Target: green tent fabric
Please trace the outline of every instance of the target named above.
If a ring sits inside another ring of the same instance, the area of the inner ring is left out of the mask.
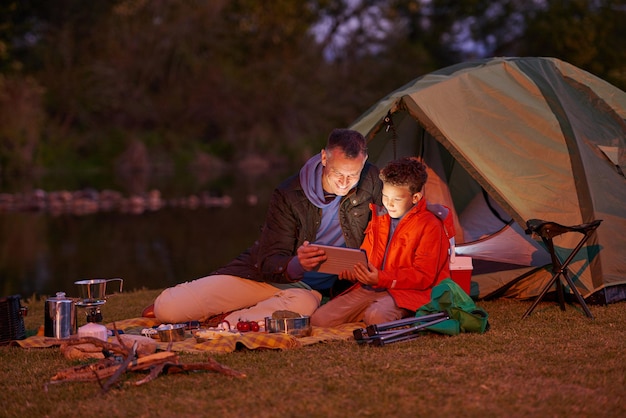
[[[392,92],[373,105],[350,126],[367,137],[369,160],[380,166],[402,156],[420,156],[430,169],[424,193],[429,202],[443,204],[451,208],[456,232],[456,254],[473,258],[473,269],[470,295],[477,299],[500,296],[523,299],[537,296],[551,276],[550,255],[541,241],[525,233],[527,219],[540,219],[566,225],[578,225],[600,219],[604,220],[570,266],[571,277],[583,297],[609,303],[626,299],[626,137],[626,93],[594,75],[554,58],[530,57],[502,57],[464,62],[421,76]],[[567,233],[554,239],[557,252],[564,260],[581,238],[578,233]]]
[[[476,305],[472,298],[466,294],[467,293],[451,279],[445,279],[433,288],[431,295],[431,302],[421,307],[416,313],[416,317],[427,315],[439,312],[445,312],[449,315],[450,319],[425,328],[430,331],[451,335],[456,335],[463,332],[483,333],[489,329],[488,317],[488,313],[484,310]]]

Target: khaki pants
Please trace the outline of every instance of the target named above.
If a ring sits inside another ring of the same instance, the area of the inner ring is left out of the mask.
[[[211,275],[166,289],[155,299],[154,310],[156,318],[165,323],[178,323],[196,320],[203,321],[212,316],[223,313],[234,311],[225,318],[233,327],[239,320],[260,321],[278,310],[288,310],[305,315],[312,315],[321,302],[321,294],[314,290],[308,290],[300,288],[281,290],[270,284],[227,275]]]
[[[318,308],[311,318],[311,324],[315,326],[326,327],[333,327],[345,323],[364,321],[367,325],[383,323],[403,318],[410,315],[410,311],[398,307],[390,294],[386,291],[378,292],[364,288],[360,286],[356,286],[350,290]]]

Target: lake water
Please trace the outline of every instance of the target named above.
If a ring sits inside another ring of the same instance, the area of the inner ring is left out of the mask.
[[[275,186],[291,172],[286,169],[280,172],[230,178],[220,190],[220,194],[231,199],[231,206],[184,208],[180,202],[188,198],[185,193],[163,198],[171,203],[158,210],[146,210],[141,215],[113,210],[80,215],[63,213],[54,215],[47,211],[0,211],[0,296],[19,294],[25,299],[35,295],[53,295],[60,290],[72,297],[78,297],[78,289],[74,281],[93,278],[122,278],[125,290],[162,288],[203,276],[229,261],[250,245],[257,238],[265,215],[270,194]]]

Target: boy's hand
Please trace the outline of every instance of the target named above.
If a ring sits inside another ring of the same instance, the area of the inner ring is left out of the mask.
[[[363,263],[359,263],[354,266],[354,273],[356,280],[363,284],[368,285],[374,285],[378,284],[378,270],[371,264],[369,262],[367,268]]]
[[[352,282],[356,282],[357,281],[357,277],[355,273],[351,270],[344,270],[337,276],[341,279],[347,280]]]

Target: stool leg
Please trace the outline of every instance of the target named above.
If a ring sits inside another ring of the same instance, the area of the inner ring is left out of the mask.
[[[562,291],[563,284],[560,281],[559,276],[563,276],[568,284],[572,292],[573,292],[587,317],[594,319],[594,318],[582,296],[570,278],[568,274],[566,268],[565,270],[557,272],[543,289],[540,295],[536,299],[531,306],[525,313],[522,317],[522,319],[526,318],[535,308],[549,290],[553,283],[557,282],[557,289],[560,285]],[[564,304],[562,304],[560,309],[565,310]]]
[[[566,310],[565,305],[564,286],[560,278],[556,280],[557,299],[559,303],[561,311],[565,311]]]
[[[566,262],[561,263],[557,260],[552,240],[543,238],[544,242],[547,246],[551,254],[553,262],[553,276],[531,306],[522,317],[523,320],[525,318],[531,313],[553,284],[562,275],[570,287],[584,311],[587,317],[594,319],[594,318],[582,296],[567,273],[567,267],[588,239],[593,230],[589,230],[584,236],[565,261]],[[559,281],[557,285],[557,293],[559,290],[559,284],[561,287],[562,292],[562,283]],[[564,302],[559,301],[563,310],[564,310]]]
[[[573,282],[569,276],[566,268],[562,273],[562,275],[565,279],[569,285],[572,292],[573,292],[587,317],[594,319],[594,318],[581,294],[575,286]]]
[[[559,269],[559,273],[561,274],[568,284],[572,292],[576,297],[587,317],[594,319],[583,297],[574,284],[568,273],[568,266],[583,246],[595,229],[586,232],[583,237],[578,244],[570,254],[563,264],[562,263]]]
[[[552,238],[543,238],[544,242],[548,248],[551,255],[552,265],[552,270],[554,275],[559,276],[563,271],[563,265],[557,257]],[[565,311],[565,306],[564,287],[562,282],[559,277],[555,281],[557,296],[557,300],[559,304],[562,311]]]
[[[546,246],[551,256],[553,275],[548,283],[545,285],[540,294],[522,317],[522,319],[526,318],[531,313],[546,294],[554,283],[556,283],[556,287],[558,300],[562,310],[565,310],[563,286],[558,278],[562,272],[562,265],[556,256],[556,255],[552,239],[543,237],[542,240]]]
[[[526,318],[532,312],[548,291],[561,273],[557,272],[558,273],[555,273],[547,284],[542,290],[540,294],[535,300],[529,308],[524,314],[522,317],[522,319]]]

